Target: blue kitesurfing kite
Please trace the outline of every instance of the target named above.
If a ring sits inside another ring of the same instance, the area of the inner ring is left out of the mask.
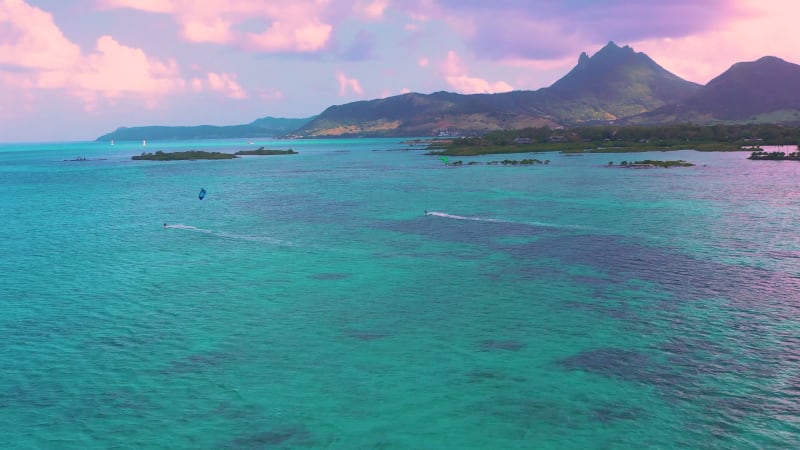
[[[206,190],[203,188],[201,188],[201,189],[198,196],[199,200],[203,200],[205,198],[206,194]]]

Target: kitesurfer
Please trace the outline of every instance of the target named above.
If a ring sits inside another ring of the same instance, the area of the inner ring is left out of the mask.
[[[424,212],[425,215],[428,215],[428,213],[426,209]]]
[[[167,223],[164,223],[163,225],[164,229],[167,229],[168,228]]]

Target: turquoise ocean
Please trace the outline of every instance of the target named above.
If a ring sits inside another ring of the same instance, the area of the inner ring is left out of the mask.
[[[464,166],[452,167],[399,139],[153,142],[143,149],[140,143],[0,144],[0,447],[4,449],[239,449],[282,448],[378,449],[571,449],[606,448],[746,449],[800,448],[800,163],[746,160],[748,153],[667,152],[570,156],[558,153],[463,157]],[[260,146],[298,151],[296,155],[242,157],[234,160],[158,162],[130,160],[143,151],[203,150],[232,152]],[[608,168],[607,163],[647,159],[692,161],[695,167],[645,170]],[[551,160],[549,165],[514,166],[466,164],[532,157]]]

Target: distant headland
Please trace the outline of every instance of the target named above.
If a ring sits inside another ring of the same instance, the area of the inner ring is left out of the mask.
[[[271,138],[288,134],[304,125],[314,118],[286,118],[264,117],[247,124],[226,126],[201,125],[197,126],[154,126],[132,127],[121,127],[114,131],[99,137],[95,141],[102,142],[142,141],[177,140],[223,139]]]
[[[234,153],[212,152],[195,150],[191,151],[173,152],[169,152],[157,151],[154,153],[145,152],[139,155],[132,156],[132,160],[170,161],[187,160],[217,160],[234,159],[240,156],[256,155],[260,156],[265,155],[288,155],[299,154],[292,149],[284,150],[269,150],[261,147],[256,150],[245,150]]]

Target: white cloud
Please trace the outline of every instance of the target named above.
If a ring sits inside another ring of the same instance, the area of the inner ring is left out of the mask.
[[[368,20],[374,20],[383,17],[385,11],[389,5],[388,0],[376,0],[374,1],[356,0],[354,7],[356,14]]]
[[[327,47],[334,27],[325,18],[331,14],[328,0],[292,0],[287,2],[248,0],[98,0],[105,8],[126,8],[171,15],[181,28],[181,36],[191,42],[202,42],[235,45],[249,50],[263,52],[315,52]],[[382,15],[387,3],[381,0],[368,3],[359,3],[361,15],[373,18]],[[263,29],[256,31],[243,31],[237,27],[242,24],[263,21]]]
[[[339,85],[339,96],[347,96],[348,91],[358,95],[363,95],[363,90],[358,80],[353,78],[349,78],[342,72],[337,73],[337,78]]]
[[[0,65],[6,65],[25,69],[48,70],[57,70],[74,66],[81,56],[81,51],[79,47],[67,39],[53,21],[52,15],[38,8],[33,7],[22,1],[6,1],[0,2]]]
[[[248,97],[245,91],[236,81],[236,75],[225,73],[219,74],[211,72],[207,76],[208,87],[212,91],[219,92],[228,97],[234,99],[244,99]]]
[[[467,94],[482,93],[495,93],[512,91],[513,87],[504,81],[490,82],[481,78],[467,75],[467,71],[456,52],[451,50],[448,53],[447,59],[441,64],[441,69],[445,80],[452,88],[458,92]]]
[[[763,56],[776,56],[795,63],[800,62],[800,47],[795,39],[787,39],[786,30],[795,30],[800,12],[800,3],[775,0],[738,0],[738,8],[747,11],[747,15],[736,17],[722,26],[708,31],[695,33],[681,38],[665,38],[645,40],[634,43],[635,48],[646,53],[666,68],[689,80],[704,84],[727,69],[736,62],[755,60]]]
[[[207,73],[205,82],[197,78],[187,82],[182,76],[176,60],[153,58],[142,49],[124,45],[107,34],[98,38],[91,52],[83,53],[79,46],[67,39],[54,21],[52,15],[21,0],[2,0],[0,6],[0,91],[5,91],[7,97],[14,95],[13,90],[26,90],[32,93],[38,90],[62,91],[79,100],[87,111],[94,111],[102,100],[110,104],[124,96],[138,99],[147,107],[157,107],[165,96],[183,93],[189,89],[196,91],[207,89],[223,93],[230,98],[246,98],[246,92],[236,81],[236,74]],[[162,5],[158,2],[139,1],[139,6],[156,10]]]

